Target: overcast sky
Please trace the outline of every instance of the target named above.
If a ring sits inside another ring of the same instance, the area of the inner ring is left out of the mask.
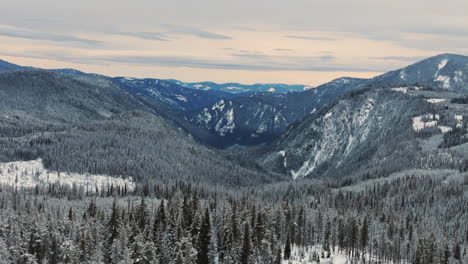
[[[443,53],[468,54],[468,0],[299,0],[136,0],[85,0],[75,1],[53,0],[4,0],[1,5],[0,32],[0,58],[18,64],[49,68],[71,68],[114,76],[173,78],[185,81],[203,81],[257,83],[277,82],[316,85],[342,76],[369,77],[413,63],[423,58]]]

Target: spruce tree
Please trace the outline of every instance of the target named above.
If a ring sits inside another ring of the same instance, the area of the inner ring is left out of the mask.
[[[291,256],[291,245],[290,234],[288,231],[285,245],[284,254],[284,258],[285,260],[289,260]]]
[[[244,232],[244,236],[243,243],[241,251],[240,262],[242,264],[248,264],[249,262],[250,257],[252,249],[251,241],[250,228],[249,224],[247,223],[245,223]]]
[[[209,254],[211,238],[211,228],[210,215],[209,208],[206,208],[205,214],[200,229],[197,244],[197,264],[209,264]]]
[[[106,263],[114,263],[113,256],[113,249],[114,241],[119,238],[120,230],[120,226],[121,226],[119,214],[119,210],[117,207],[116,202],[114,199],[112,207],[112,211],[108,222],[106,226],[105,235],[104,256]]]

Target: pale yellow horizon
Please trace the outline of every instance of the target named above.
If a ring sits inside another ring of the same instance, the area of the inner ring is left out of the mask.
[[[359,0],[354,1],[336,0],[318,1],[240,0],[222,3],[216,0],[193,1],[185,0],[176,1],[144,0],[138,3],[122,0],[85,0],[72,2],[52,0],[15,0],[2,4],[2,20],[0,24],[0,58],[15,64],[49,69],[54,68],[73,68],[81,71],[112,76],[123,76],[143,78],[175,79],[187,82],[213,81],[219,83],[235,82],[248,84],[259,83],[301,84],[315,86],[342,77],[370,78],[388,71],[399,69],[425,58],[444,53],[468,54],[468,20],[465,12],[468,8],[468,1],[448,0],[450,4],[436,0],[414,1],[410,2],[401,0],[387,1]],[[424,12],[420,12],[421,3],[427,7]]]

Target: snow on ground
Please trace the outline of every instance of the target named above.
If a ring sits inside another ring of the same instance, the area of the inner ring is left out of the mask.
[[[313,246],[304,248],[300,247],[293,247],[291,251],[291,258],[288,260],[282,260],[282,264],[314,264],[318,263],[327,264],[339,264],[362,263],[369,263],[370,255],[366,253],[366,262],[359,262],[355,260],[353,262],[344,251],[339,252],[337,248],[334,252],[331,252],[328,258],[328,252],[323,252],[320,246]],[[319,256],[319,262],[316,261]],[[375,261],[374,257],[371,261]],[[391,263],[390,261],[385,263]]]
[[[441,82],[442,83],[442,87],[446,89],[450,88],[450,84],[451,78],[447,76],[439,75],[435,78],[435,81]]]
[[[427,118],[434,119],[434,115],[428,114],[429,115],[418,116],[413,118],[413,130],[415,131],[419,131],[427,127],[437,126],[437,120],[428,121],[426,122],[422,120],[425,119],[429,119]],[[438,119],[438,115],[437,116],[436,114],[435,119]]]
[[[286,156],[286,151],[282,150],[283,151],[279,151],[278,153],[281,157],[282,155],[283,161],[283,165],[286,169],[287,165]]]
[[[401,87],[397,88],[391,88],[391,90],[404,93],[406,94],[408,92],[408,88],[406,87]]]
[[[400,71],[399,75],[400,79],[405,80],[406,80],[406,74],[403,69],[402,71]]]
[[[461,71],[455,71],[454,81],[457,82],[462,82],[463,80],[463,72]]]
[[[463,116],[461,115],[455,115],[454,117],[456,121],[457,119],[457,123],[456,127],[462,127],[463,125]]]
[[[448,61],[447,59],[442,59],[444,60],[441,60],[438,66],[438,70],[440,71],[442,69],[447,65]]]
[[[186,97],[179,95],[177,95],[176,98],[181,101],[188,102],[188,99]]]
[[[347,263],[347,258],[345,253],[340,253],[336,252],[331,254],[329,259],[326,252],[323,259],[321,255],[322,251],[320,247],[316,246],[313,247],[301,248],[297,247],[293,247],[291,251],[291,258],[288,260],[283,260],[281,264],[313,264],[318,263],[315,258],[320,257],[320,263],[341,264]]]
[[[447,126],[438,126],[438,127],[441,131],[442,133],[446,133],[452,131],[452,128]]]
[[[435,104],[447,101],[448,99],[432,98],[430,99],[425,99],[426,102],[427,100],[427,102]]]
[[[442,133],[446,133],[452,130],[452,128],[448,126],[444,126],[438,125],[438,121],[440,117],[439,115],[428,114],[426,115],[418,116],[413,118],[413,130],[417,132],[421,131],[425,128],[437,126],[437,127]]]
[[[100,191],[103,187],[109,186],[113,183],[114,187],[118,186],[123,187],[126,185],[128,190],[134,190],[135,185],[131,177],[125,178],[109,177],[111,176],[71,173],[51,171],[44,168],[42,162],[39,158],[38,160],[26,161],[20,161],[4,163],[0,163],[0,185],[9,185],[24,188],[32,188],[38,185],[45,186],[56,183],[71,186],[75,185],[78,187],[83,186],[87,191],[94,192],[97,187]]]

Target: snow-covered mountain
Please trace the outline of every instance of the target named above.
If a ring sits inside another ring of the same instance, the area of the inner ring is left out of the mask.
[[[281,138],[260,159],[260,163],[279,172],[287,173],[294,179],[317,176],[338,176],[366,174],[376,171],[390,171],[411,168],[420,168],[427,169],[451,166],[456,168],[464,159],[468,145],[466,120],[468,115],[468,105],[451,103],[451,99],[456,94],[421,90],[417,87],[404,87],[402,88],[371,88],[353,92],[335,104],[307,117],[301,122],[291,126]],[[451,147],[450,151],[445,147]]]
[[[194,89],[208,91],[220,91],[235,94],[262,92],[282,93],[295,92],[299,92],[307,90],[314,87],[308,85],[292,84],[261,84],[263,83],[249,85],[245,84],[235,83],[222,83],[222,84],[211,82],[183,82],[178,80],[170,79],[166,81],[169,81],[184,87]]]
[[[221,147],[231,146],[235,144],[246,145],[263,143],[272,141],[284,131],[290,124],[303,118],[308,114],[315,112],[325,105],[332,102],[338,97],[361,86],[365,79],[341,78],[331,82],[309,90],[300,93],[296,92],[283,94],[279,93],[255,93],[245,96],[229,99],[224,99],[217,102],[213,105],[199,110],[188,113],[186,119],[200,127],[209,131],[219,138],[218,142]]]
[[[18,65],[10,63],[6,61],[2,60],[0,60],[0,72],[14,70],[21,69],[22,67]]]
[[[145,178],[163,180],[174,179],[230,185],[235,183],[244,184],[271,180],[270,176],[252,162],[239,162],[240,157],[225,154],[202,145],[186,132],[147,103],[108,79],[95,76],[72,76],[44,70],[19,70],[0,73],[0,143],[0,162],[41,159],[46,169],[53,171],[64,171],[85,174],[116,176],[123,175],[141,180]]]
[[[175,110],[182,111],[190,111],[202,108],[213,104],[222,99],[234,97],[232,94],[218,91],[205,91],[185,88],[181,86],[168,81],[157,79],[143,79],[123,77],[116,77],[111,79],[115,83],[124,88],[134,95],[141,96],[149,100],[153,100],[158,101],[166,105]]]
[[[466,56],[451,54],[442,54],[424,60],[404,68],[386,73],[369,80],[370,83],[375,85],[386,84],[402,85],[407,84],[414,84],[416,83],[428,85],[432,87],[455,92],[464,93],[464,94],[468,93],[468,57]]]

